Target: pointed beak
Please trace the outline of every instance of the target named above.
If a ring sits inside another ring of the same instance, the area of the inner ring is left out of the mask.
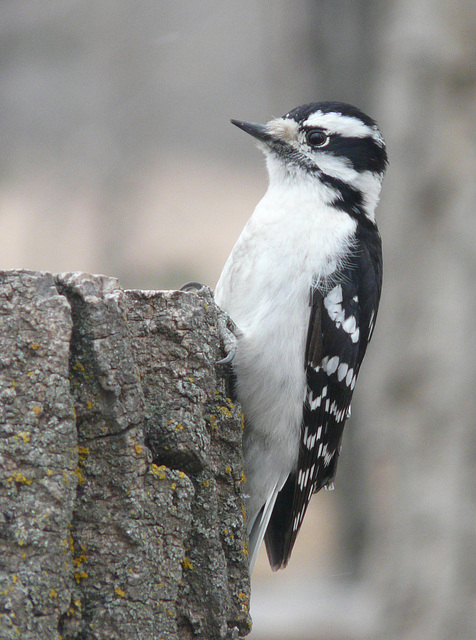
[[[272,137],[269,133],[267,129],[266,125],[259,124],[246,122],[232,119],[231,123],[257,139],[266,143],[272,142]]]

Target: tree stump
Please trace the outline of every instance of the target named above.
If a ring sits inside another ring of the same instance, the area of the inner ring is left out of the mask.
[[[78,273],[56,275],[26,271],[0,272],[0,637],[4,640],[100,640],[167,640],[236,638],[249,632],[249,583],[244,515],[241,440],[243,421],[240,408],[229,400],[224,374],[215,363],[223,356],[216,326],[220,312],[208,291],[198,294],[175,291],[123,291],[115,278]]]

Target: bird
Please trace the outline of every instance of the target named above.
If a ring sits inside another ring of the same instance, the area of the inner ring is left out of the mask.
[[[344,425],[350,414],[354,386],[375,325],[382,284],[382,247],[374,214],[388,161],[385,142],[375,121],[356,107],[340,102],[315,102],[298,107],[264,125],[232,119],[234,125],[255,138],[265,157],[269,181],[268,189],[250,217],[229,256],[214,291],[215,302],[230,317],[235,327],[235,345],[230,357],[236,395],[245,416],[243,439],[246,520],[249,538],[248,559],[251,573],[264,537],[270,567],[275,571],[287,566],[312,495],[323,488],[333,489]]]

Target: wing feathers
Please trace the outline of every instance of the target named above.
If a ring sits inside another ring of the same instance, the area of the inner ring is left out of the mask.
[[[376,243],[360,243],[354,261],[342,269],[331,289],[323,292],[316,286],[312,288],[310,294],[310,311],[306,345],[305,362],[307,388],[304,402],[300,452],[296,472],[289,476],[281,492],[273,498],[273,512],[268,516],[269,524],[265,538],[270,563],[273,569],[285,567],[288,561],[312,494],[324,487],[332,488],[339,454],[344,425],[350,414],[350,406],[357,375],[372,332],[380,296],[381,284],[381,249],[378,235]],[[371,251],[364,247],[374,247]]]

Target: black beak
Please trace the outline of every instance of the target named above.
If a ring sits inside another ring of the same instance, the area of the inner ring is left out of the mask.
[[[231,123],[257,139],[264,142],[268,143],[273,139],[267,130],[266,125],[259,124],[246,122],[232,119]]]

